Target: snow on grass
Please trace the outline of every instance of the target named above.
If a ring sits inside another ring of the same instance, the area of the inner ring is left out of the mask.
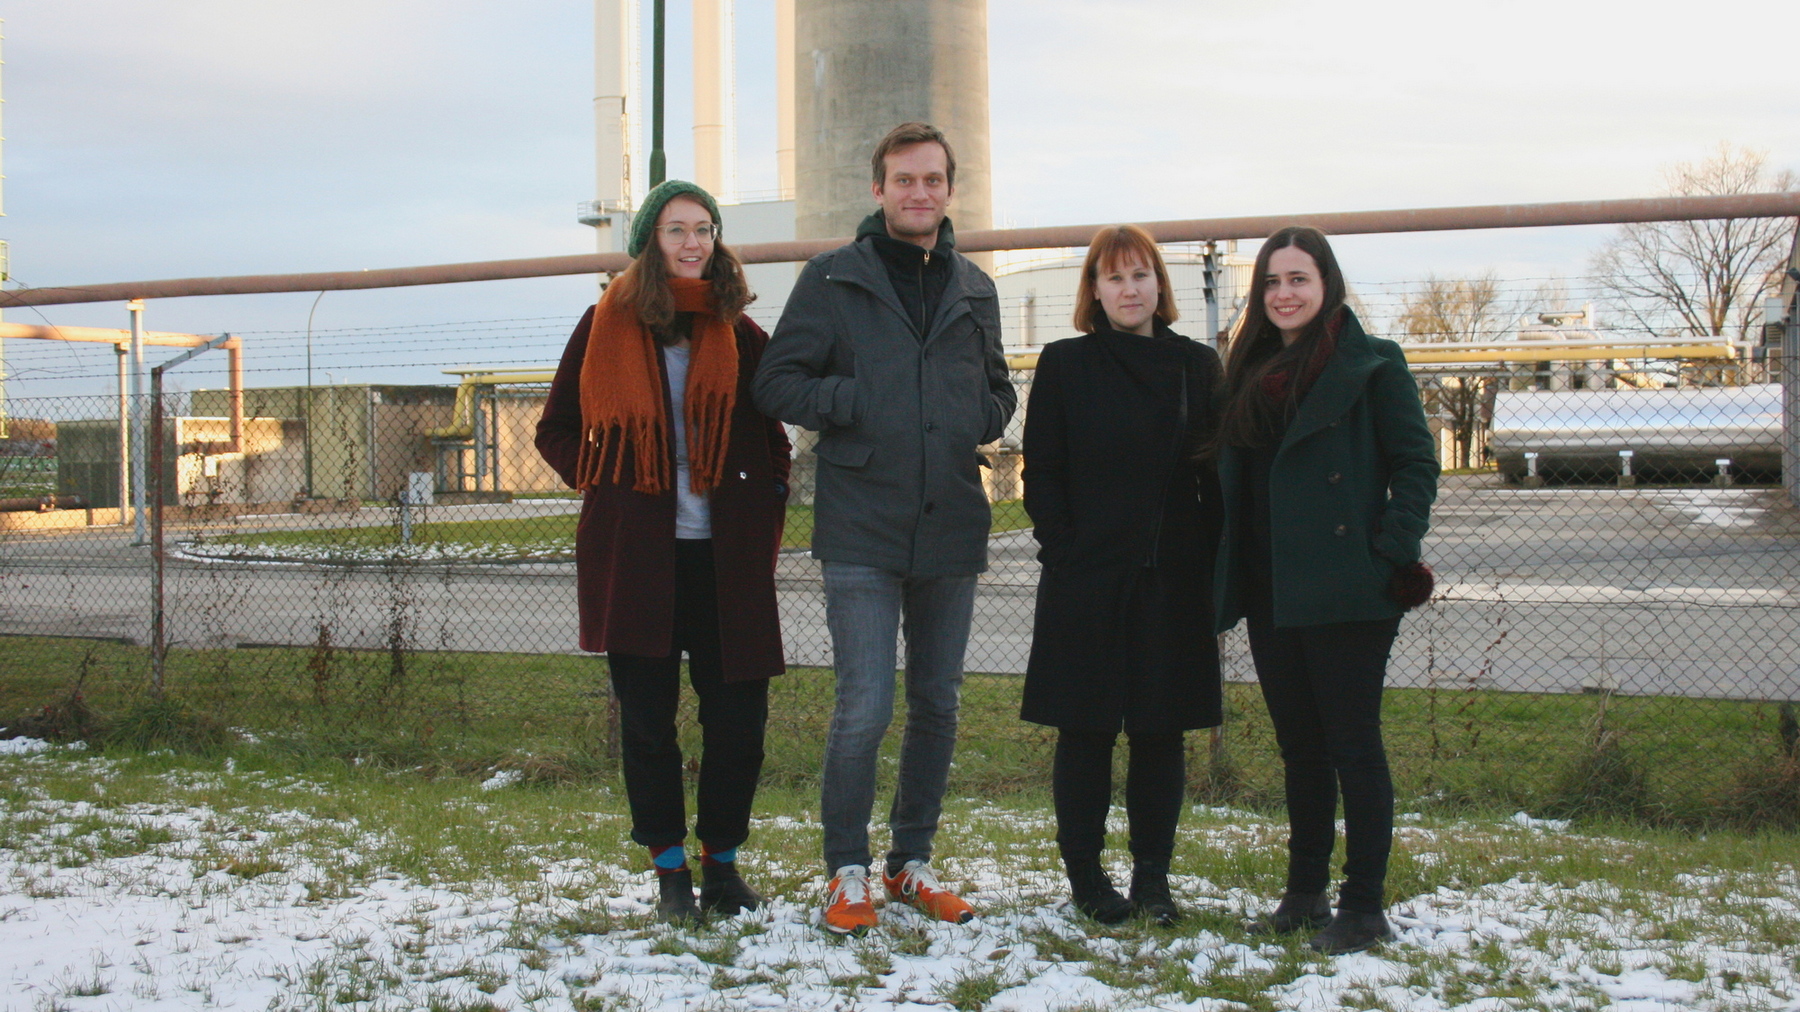
[[[1516,1009],[1800,1009],[1800,960],[1791,943],[1800,920],[1800,882],[1792,865],[1723,872],[1701,868],[1646,884],[1626,877],[1562,883],[1521,875],[1406,897],[1390,910],[1399,940],[1381,951],[1329,959],[1309,953],[1297,939],[1261,940],[1245,935],[1240,920],[1272,898],[1189,875],[1174,879],[1189,922],[1177,930],[1101,927],[1071,914],[1060,877],[1042,859],[1054,825],[1046,811],[983,802],[958,815],[957,845],[939,861],[944,880],[974,901],[983,915],[970,925],[943,925],[891,904],[869,937],[845,940],[819,930],[815,904],[824,887],[811,820],[781,815],[757,820],[744,872],[755,883],[782,883],[767,909],[692,930],[653,922],[653,883],[641,868],[603,857],[547,856],[525,880],[470,874],[452,881],[421,881],[380,865],[389,829],[330,812],[325,786],[302,777],[179,767],[159,776],[165,800],[109,804],[116,759],[8,742],[0,774],[12,782],[0,807],[0,1009],[188,1009],[707,1009],[1233,1010],[1250,1008],[1505,1012]],[[1509,821],[1429,827],[1405,820],[1399,834],[1413,850],[1464,845],[1515,853],[1593,844],[1554,823]],[[1265,846],[1283,830],[1259,814],[1197,808],[1179,846],[1189,851]],[[470,820],[505,818],[503,800],[522,786],[474,784],[459,811]],[[47,785],[47,772],[74,773],[98,800],[73,800]],[[230,791],[250,778],[275,805],[230,807]]]
[[[393,544],[379,545],[325,543],[237,542],[227,540],[181,544],[177,552],[181,557],[204,561],[313,563],[347,565],[409,563],[564,563],[574,561],[573,543],[567,539],[546,539],[537,541],[511,542],[436,541],[406,545]]]

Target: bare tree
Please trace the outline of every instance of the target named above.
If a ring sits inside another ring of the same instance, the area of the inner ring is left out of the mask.
[[[1510,323],[1512,311],[1497,275],[1491,271],[1476,278],[1441,278],[1429,275],[1422,286],[1407,296],[1399,320],[1400,328],[1409,340],[1419,342],[1482,342],[1499,340]]]
[[[1611,293],[1626,328],[1653,334],[1670,333],[1749,339],[1759,333],[1762,297],[1794,231],[1795,220],[1760,218],[1626,224],[1592,257],[1591,268],[1600,287]],[[1766,152],[1721,143],[1714,155],[1702,161],[1678,164],[1664,172],[1668,195],[1721,195],[1792,190],[1798,182],[1792,172],[1769,173]]]
[[[1428,343],[1476,342],[1499,340],[1516,314],[1497,277],[1492,271],[1474,278],[1442,278],[1431,276],[1407,297],[1398,320],[1399,328],[1409,341]],[[1469,373],[1444,373],[1424,384],[1421,392],[1427,411],[1442,419],[1452,432],[1454,460],[1445,462],[1451,467],[1470,467],[1475,463],[1491,419],[1488,390],[1493,378]]]

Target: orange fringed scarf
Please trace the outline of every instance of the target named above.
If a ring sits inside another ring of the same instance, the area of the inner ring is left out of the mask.
[[[628,445],[635,472],[634,491],[660,495],[672,486],[671,429],[664,406],[658,346],[635,312],[609,289],[597,305],[584,357],[579,383],[583,436],[576,471],[579,489],[587,490],[605,481],[620,482]],[[720,320],[713,308],[710,282],[704,279],[669,278],[677,311],[694,313],[690,357],[684,400],[685,431],[693,491],[704,496],[719,485],[737,387],[738,353],[734,327]]]

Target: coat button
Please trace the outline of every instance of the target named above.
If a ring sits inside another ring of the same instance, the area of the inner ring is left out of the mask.
[[[1333,484],[1338,484],[1341,480],[1341,473],[1334,471],[1329,474],[1327,478],[1328,483]]]
[[[1341,524],[1336,526],[1333,533],[1336,536],[1342,537],[1347,535],[1348,529],[1346,525]]]
[[[931,502],[927,502],[924,506],[924,512],[928,514],[932,513],[935,508],[935,503]]]
[[[926,422],[925,427],[926,431],[929,432],[935,431],[936,426],[934,422]]]
[[[737,477],[741,480],[747,480],[747,472],[740,471]]]

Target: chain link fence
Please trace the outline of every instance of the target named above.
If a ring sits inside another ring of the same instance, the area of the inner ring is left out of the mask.
[[[1781,485],[1781,454],[1796,438],[1783,421],[1782,355],[1747,364],[1629,359],[1414,367],[1447,467],[1425,554],[1439,576],[1437,599],[1405,620],[1391,665],[1387,727],[1400,795],[1414,805],[1507,806],[1676,820],[1794,821],[1800,815],[1794,710],[1800,687],[1800,514]],[[603,661],[577,651],[573,538],[580,502],[537,457],[531,442],[545,383],[493,375],[456,386],[341,385],[247,390],[242,453],[206,454],[226,423],[223,391],[195,391],[167,398],[162,496],[169,530],[166,693],[195,713],[276,745],[394,763],[506,764],[552,777],[610,768],[612,733]],[[0,470],[0,722],[19,730],[126,714],[144,701],[148,680],[149,552],[132,523],[130,469],[120,469],[119,397],[11,398]],[[1038,576],[1029,519],[1020,507],[1018,436],[1032,372],[1016,370],[1021,416],[988,454],[994,525],[969,648],[956,788],[971,793],[1046,786],[1053,732],[1016,719]],[[795,432],[801,451],[777,582],[790,670],[772,690],[769,779],[803,785],[815,777],[833,697],[818,564],[807,555],[812,513],[807,433]],[[1227,682],[1226,725],[1191,736],[1191,779],[1197,796],[1252,805],[1280,799],[1280,768],[1241,630],[1221,638]]]

